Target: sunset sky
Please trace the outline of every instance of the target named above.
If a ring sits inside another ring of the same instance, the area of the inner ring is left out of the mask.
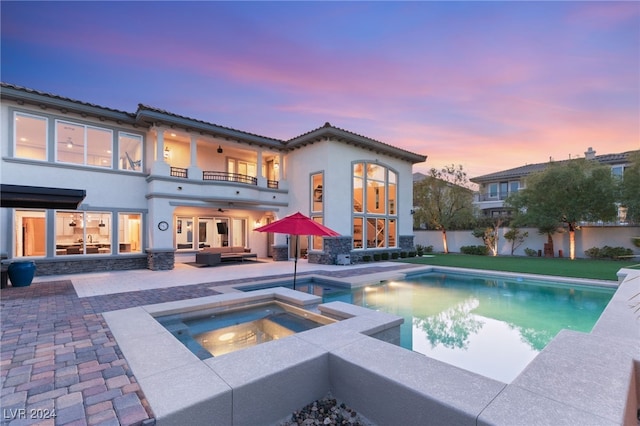
[[[43,2],[1,2],[1,81],[134,113],[139,103],[235,129],[286,140],[320,127],[326,123],[428,156],[427,162],[414,166],[414,171],[426,172],[430,168],[459,163],[473,177],[526,164],[580,157],[589,146],[601,154],[640,149],[640,2]]]

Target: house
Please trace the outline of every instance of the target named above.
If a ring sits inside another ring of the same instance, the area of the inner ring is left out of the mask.
[[[301,249],[307,251],[309,262],[334,263],[338,254],[349,254],[354,261],[369,252],[407,250],[413,247],[412,216],[412,164],[424,162],[427,157],[327,124],[289,140],[279,140],[210,123],[140,104],[135,112],[122,111],[2,82],[1,87],[2,152],[1,171],[3,197],[16,202],[3,204],[0,214],[1,237],[0,252],[9,259],[24,258],[35,260],[40,274],[143,268],[163,271],[209,247],[243,247],[262,257],[272,256],[276,261],[290,258],[294,249],[286,235],[253,232],[257,227],[299,211],[340,233],[341,237],[301,239]],[[68,204],[60,203],[62,195],[69,193]],[[36,193],[40,202],[32,202]]]
[[[533,173],[543,171],[550,163],[544,163],[530,164],[469,179],[472,182],[478,184],[479,189],[475,196],[474,205],[486,216],[492,217],[509,214],[508,210],[504,205],[504,201],[509,195],[518,191],[524,187],[526,177]],[[622,177],[625,167],[629,167],[631,154],[636,153],[640,151],[631,151],[613,154],[598,155],[590,146],[584,154],[587,160],[592,160],[611,167],[612,173],[616,176]],[[622,207],[619,211],[618,222],[624,222],[625,211]],[[556,163],[563,163],[571,160],[563,160]]]

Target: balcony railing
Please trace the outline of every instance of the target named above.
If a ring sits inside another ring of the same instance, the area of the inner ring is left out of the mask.
[[[188,178],[188,170],[183,168],[174,167],[170,167],[170,176],[175,177],[184,178]]]
[[[257,185],[257,179],[258,178],[242,174],[233,173],[217,171],[203,171],[203,180],[208,181],[218,181],[235,182],[253,185]]]
[[[232,182],[257,186],[258,182],[258,178],[242,174],[217,171],[203,171],[203,181],[217,181]],[[188,169],[171,166],[170,169],[170,176],[181,178],[188,178]],[[273,189],[279,189],[279,181],[275,180],[267,180],[267,187]]]
[[[488,194],[477,194],[477,201],[483,202],[484,201],[497,201],[504,200],[507,198],[508,194],[494,195],[492,196]]]

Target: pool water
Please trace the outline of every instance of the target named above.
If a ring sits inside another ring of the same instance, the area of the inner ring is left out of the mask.
[[[206,359],[214,356],[218,356],[289,336],[296,333],[312,329],[333,321],[315,314],[277,302],[264,304],[252,305],[240,308],[227,310],[217,313],[213,313],[205,311],[201,313],[176,314],[157,318],[159,322],[193,353],[201,359]]]
[[[430,273],[402,281],[387,282],[347,292],[335,292],[324,295],[324,302],[338,300],[402,316],[405,320],[401,328],[401,345],[405,348],[509,384],[543,348],[563,329],[590,332],[616,290],[610,288],[551,283],[518,279],[508,279],[455,274]]]

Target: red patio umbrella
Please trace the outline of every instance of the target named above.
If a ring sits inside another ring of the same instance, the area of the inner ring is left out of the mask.
[[[295,235],[296,237],[294,264],[294,275],[293,290],[296,285],[298,241],[300,235],[323,236],[339,236],[340,234],[321,224],[298,212],[253,230],[260,232],[268,232]]]

